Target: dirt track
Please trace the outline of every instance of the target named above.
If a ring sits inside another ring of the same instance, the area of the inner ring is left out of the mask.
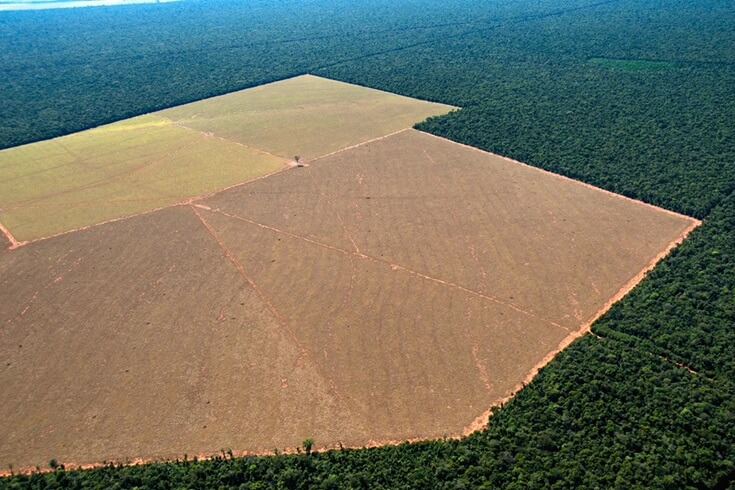
[[[15,239],[11,232],[0,222],[0,249],[5,250],[11,248],[16,248],[23,243]]]

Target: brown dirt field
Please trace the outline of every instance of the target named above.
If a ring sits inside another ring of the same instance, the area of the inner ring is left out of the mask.
[[[302,349],[304,364],[313,364],[324,379],[328,379],[335,393],[373,440],[398,440],[417,437],[438,437],[454,435],[497,399],[505,395],[545,353],[554,348],[569,332],[478,296],[422,278],[378,260],[327,246],[246,222],[219,212],[199,209],[199,213],[217,238],[232,255]],[[342,441],[350,445],[363,445],[368,439],[342,437]],[[317,432],[313,436],[320,442],[336,443]]]
[[[45,465],[50,459],[78,463],[216,453],[221,449],[260,452],[297,445],[309,436],[320,446],[377,444],[381,442],[458,435],[485,422],[488,408],[509,396],[559,349],[588,329],[590,321],[642,277],[644,271],[699,222],[411,129],[192,202],[50,238],[0,253],[0,468]]]
[[[334,209],[318,184],[312,177],[309,167],[302,167],[283,172],[278,178],[264,179],[256,185],[250,185],[220,193],[202,201],[206,206],[218,208],[222,212],[242,216],[241,210],[246,209],[247,220],[284,230],[287,229],[292,233],[340,248],[351,248],[351,242],[342,225],[336,217]]]
[[[301,171],[309,174],[339,214],[345,228],[362,253],[477,292],[570,329],[579,329],[601,306],[683,232],[696,224],[695,220],[626,199],[498,157],[413,130],[407,131],[315,162]],[[248,195],[223,193],[206,202],[209,206],[253,220],[264,219],[263,214],[250,216],[250,210],[258,207],[258,186],[248,187]],[[311,238],[341,247],[338,239],[339,221],[327,232],[308,228]],[[286,231],[303,235],[305,226],[282,219],[277,225]],[[271,188],[289,189],[285,174],[269,180]],[[301,219],[309,223],[311,217],[302,215]]]
[[[364,430],[310,364],[297,362],[302,354],[188,207],[177,207],[33,244],[0,254],[0,293],[2,336],[0,355],[0,468],[45,465],[51,458],[80,463],[141,457],[171,457],[216,452],[223,448],[264,449],[295,445],[315,434],[329,440],[364,437]]]

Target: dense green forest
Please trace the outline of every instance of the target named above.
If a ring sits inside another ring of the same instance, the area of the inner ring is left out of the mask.
[[[495,412],[487,429],[464,439],[312,454],[190,461],[0,478],[0,488],[343,488],[735,488],[735,28],[735,3],[725,0],[534,0],[429,2],[414,0],[206,1],[185,0],[179,3],[76,10],[0,13],[0,148],[43,139],[193,100],[307,72],[462,107],[461,111],[423,122],[418,128],[492,151],[705,220],[703,225],[593,327],[593,332],[564,351],[512,400]]]
[[[711,213],[703,227],[694,231],[691,237],[655,268],[641,284],[622,301],[616,304],[593,328],[593,332],[684,364],[705,377],[735,382],[735,193]]]

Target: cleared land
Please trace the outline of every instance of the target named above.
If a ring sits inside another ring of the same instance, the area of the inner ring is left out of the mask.
[[[302,349],[304,363],[312,363],[367,433],[368,439],[342,438],[349,445],[363,445],[369,440],[382,441],[421,437],[440,437],[456,434],[469,424],[495,400],[503,396],[522,379],[535,363],[558,344],[570,332],[472,294],[421,278],[377,260],[352,254],[349,250],[339,251],[214,212],[199,209],[202,218],[262,295],[274,314]],[[314,435],[319,441],[335,443],[324,439],[318,431]]]
[[[357,439],[365,434],[346,404],[340,402],[311,363],[300,363],[302,352],[239,273],[189,207],[176,207],[28,245],[0,255],[0,293],[2,337],[0,344],[0,467],[45,466],[52,457],[61,461],[84,462],[140,457],[171,457],[217,452],[222,448],[268,448],[297,445],[311,433],[332,441],[350,435]]]
[[[696,220],[648,206],[481,151],[413,130],[409,130],[321,160],[308,167],[272,177],[254,185],[226,191],[204,201],[211,208],[260,223],[346,251],[357,252],[462,287],[569,329],[576,329],[588,321],[615,293],[681,234],[696,224]]]
[[[91,225],[160,208],[226,188],[282,169],[296,154],[306,160],[409,127],[429,116],[443,114],[453,108],[312,76],[303,76],[193,103],[55,139],[0,151],[0,221],[19,242],[31,241]]]
[[[3,330],[0,345],[0,466],[20,468],[57,460],[76,463],[217,453],[222,448],[257,451],[296,446],[308,436],[325,445],[350,445],[460,434],[494,403],[510,395],[544,359],[585,328],[600,309],[671,244],[696,225],[696,221],[606,193],[508,160],[408,129],[400,133],[193,202],[32,243],[0,254],[0,299]]]
[[[211,454],[227,448],[240,452],[297,446],[311,436],[321,445],[353,445],[456,435],[472,428],[489,407],[512,394],[522,382],[640,278],[645,270],[698,222],[499,157],[409,129],[418,120],[452,109],[307,75],[149,115],[65,137],[0,152],[0,220],[8,229],[0,245],[16,245],[8,239],[32,242],[0,251],[0,468],[44,465],[51,459],[74,463]],[[310,164],[300,169],[284,166],[296,153]]]
[[[310,75],[305,75],[161,111],[159,115],[172,119],[178,124],[205,132],[209,132],[290,159],[297,155],[307,161],[414,125],[431,116],[446,114],[455,108],[444,104],[432,103]]]

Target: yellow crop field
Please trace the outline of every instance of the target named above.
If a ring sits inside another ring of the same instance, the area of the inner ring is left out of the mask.
[[[0,220],[18,241],[29,241],[109,220],[176,203],[184,199],[214,191],[283,168],[283,160],[272,155],[176,126],[167,120],[153,115],[147,115],[67,136],[10,149],[0,152]]]
[[[452,107],[413,99],[331,80],[306,75],[129,119],[71,135],[0,151],[0,221],[16,244],[155,209],[207,194],[281,169],[298,154],[305,161],[406,128],[431,116],[447,113]]]
[[[159,115],[170,118],[179,124],[204,132],[208,132],[291,159],[296,155],[308,160],[412,126],[428,117],[445,114],[453,110],[452,106],[422,101],[385,92],[309,75],[305,75],[161,111]]]

